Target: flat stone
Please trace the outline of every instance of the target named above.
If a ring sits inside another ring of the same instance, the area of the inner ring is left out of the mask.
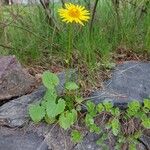
[[[84,138],[82,142],[76,145],[73,149],[74,150],[104,150],[106,149],[111,150],[115,150],[115,138],[112,134],[111,138],[109,135],[109,141],[107,140],[106,139],[105,143],[103,143],[106,147],[101,146],[103,145],[97,145],[96,143],[99,138],[101,138],[101,135],[99,135],[92,133],[88,133]],[[149,143],[150,145],[149,137],[147,137],[143,136],[139,142],[136,146],[137,146],[137,150],[149,150]]]
[[[6,128],[1,128],[0,131],[1,135],[0,133],[0,149],[3,150],[48,150],[48,146],[44,140],[45,138],[43,136],[39,136],[37,133],[31,132],[26,132],[19,130],[20,129],[14,131],[10,129]]]
[[[121,108],[125,108],[129,102],[133,100],[137,100],[140,102],[142,102],[144,98],[149,98],[150,96],[150,62],[142,62],[128,61],[124,63],[119,65],[118,65],[112,73],[112,75],[111,79],[105,82],[102,90],[96,91],[91,95],[93,102],[97,104],[105,100],[109,100],[110,101],[115,105],[119,106]]]
[[[99,136],[95,134],[89,133],[84,137],[84,138],[82,142],[78,144],[74,147],[74,150],[102,150],[102,149],[98,144],[97,146],[96,142],[99,138]]]
[[[6,103],[0,107],[0,126],[4,126],[15,127],[20,127],[27,123],[28,123],[29,119],[28,112],[28,108],[29,104],[37,102],[40,100],[41,100],[45,93],[46,89],[42,86],[30,94],[28,94],[26,95],[13,100]],[[58,95],[62,93],[64,89],[64,85],[66,81],[66,76],[65,72],[61,72],[63,73],[59,73],[58,76],[60,80],[60,84],[57,87]],[[70,70],[68,73],[68,79],[71,80],[75,80],[75,75],[76,71],[74,70]]]
[[[0,101],[2,100],[6,100],[10,99],[14,97],[18,97],[26,94],[31,92],[33,88],[36,84],[36,80],[26,71],[25,71],[21,65],[14,56],[0,56]]]

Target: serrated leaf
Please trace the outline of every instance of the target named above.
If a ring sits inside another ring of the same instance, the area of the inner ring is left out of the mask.
[[[102,103],[99,103],[97,106],[97,111],[100,113],[104,111],[104,105],[103,107]]]
[[[150,109],[149,109],[145,107],[143,107],[144,114],[145,112],[146,114],[149,113]]]
[[[145,127],[143,128],[150,129],[150,118],[146,118],[142,120],[142,125]]]
[[[100,127],[99,127],[95,124],[93,124],[89,126],[90,132],[95,132],[93,133],[99,134],[100,132]]]
[[[77,130],[73,130],[71,133],[71,138],[73,142],[77,143],[81,142],[83,138],[82,134],[78,131]]]
[[[52,91],[48,89],[45,94],[43,98],[43,100],[48,101],[56,101],[57,96],[56,91]]]
[[[140,119],[141,120],[145,119],[146,117],[147,119],[147,115],[142,111],[140,111],[136,113],[135,117]]]
[[[149,109],[150,111],[150,99],[144,99],[144,107]]]
[[[44,118],[45,114],[45,108],[44,107],[39,105],[40,104],[36,104],[34,105],[30,105],[29,108],[29,114],[32,120],[37,123],[39,122]]]
[[[89,101],[86,103],[88,113],[92,116],[94,117],[97,113],[96,106],[93,102]]]
[[[76,90],[80,88],[79,87],[75,82],[68,82],[65,84],[65,88],[70,91],[72,90]]]
[[[77,111],[74,109],[72,109],[71,112],[73,115],[73,119],[75,123],[77,120]]]
[[[103,103],[103,104],[105,108],[106,111],[109,112],[110,112],[113,107],[113,104],[111,102],[107,101],[106,101],[104,102]]]
[[[57,105],[56,103],[52,101],[53,102],[47,102],[46,107],[46,111],[49,118],[54,118],[58,115],[62,113],[65,109],[66,105],[65,101],[63,99],[59,99]]]
[[[90,114],[86,114],[85,121],[86,124],[89,128],[89,126],[94,124],[94,120],[92,116]]]
[[[49,118],[46,113],[44,120],[45,118],[46,123],[51,124],[53,124],[56,120],[56,118]]]
[[[118,119],[116,118],[114,118],[111,122],[112,131],[115,136],[117,136],[120,131],[120,123]]]
[[[70,126],[74,124],[76,120],[77,116],[76,115],[75,110],[71,110],[73,111],[67,111],[63,113],[59,116],[59,124],[62,128],[66,130],[66,129],[70,128]]]
[[[129,143],[129,150],[138,150],[136,149],[136,145],[133,141],[133,143]]]
[[[140,109],[141,105],[140,105],[139,101],[135,100],[129,103],[128,104],[128,109],[129,109],[133,111],[137,111],[136,112]]]
[[[127,112],[128,116],[133,117],[131,116],[136,116],[139,111],[141,106],[139,102],[140,101],[135,100],[133,101],[129,103],[128,102],[128,107]]]
[[[134,136],[134,139],[138,140],[142,135],[142,131],[139,131],[135,132],[133,136]]]
[[[120,115],[120,111],[119,108],[112,108],[111,110],[111,114],[118,117]]]
[[[42,81],[45,87],[46,87],[51,90],[55,88],[55,85],[56,87],[59,83],[59,79],[56,74],[52,73],[48,71],[45,71],[42,76]]]

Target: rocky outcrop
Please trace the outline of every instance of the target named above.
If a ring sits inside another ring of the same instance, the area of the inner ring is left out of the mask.
[[[100,146],[96,145],[96,141],[102,136],[91,133],[88,133],[85,131],[83,142],[75,145],[70,139],[70,131],[65,131],[56,125],[47,125],[43,123],[36,125],[29,121],[28,112],[28,104],[39,101],[43,96],[45,92],[45,88],[42,86],[30,94],[20,97],[9,102],[0,107],[0,148],[3,150],[26,150],[24,149],[33,150],[68,150],[104,150]],[[93,97],[92,99],[96,104],[101,102],[105,100],[109,100],[116,105],[124,109],[131,100],[136,99],[142,103],[143,99],[150,97],[150,63],[132,62],[125,62],[124,64],[118,65],[112,73],[112,78],[108,81],[104,83],[104,87],[102,90],[94,92],[91,96]],[[148,150],[150,142],[150,136],[146,130],[144,134],[139,140],[142,142],[137,146],[137,150]],[[60,94],[63,92],[64,86],[66,79],[65,73],[61,73],[58,75],[60,79],[60,84],[57,88],[58,93]],[[115,139],[116,138],[112,137],[112,143],[107,143],[111,150],[115,150],[114,145]],[[75,79],[75,72],[71,71],[69,75],[69,79]],[[21,130],[20,127],[24,127]]]
[[[26,94],[31,92],[36,83],[35,79],[26,71],[22,68],[21,64],[19,63],[15,57],[16,56],[1,56],[0,59],[0,101],[3,100],[7,100],[15,97],[19,97]]]
[[[44,86],[40,86],[40,87],[30,94],[28,94],[26,95],[13,100],[5,104],[0,107],[0,125],[4,125],[12,128],[13,127],[21,127],[26,123],[29,121],[28,110],[28,106],[32,103],[37,102],[42,99],[46,90]],[[65,72],[61,72],[63,73],[59,73],[58,76],[60,80],[60,82],[56,89],[58,93],[58,95],[62,94],[64,87],[64,85],[66,81],[66,76]],[[70,70],[68,73],[68,79],[71,80],[75,80],[76,76],[76,71],[74,70]]]
[[[93,102],[97,104],[105,100],[109,100],[110,101],[115,105],[120,107],[121,108],[126,108],[126,107],[128,103],[129,102],[133,100],[137,100],[140,102],[142,102],[144,98],[149,98],[150,96],[150,63],[148,62],[139,62],[129,61],[117,66],[113,72],[112,71],[112,76],[110,80],[106,81],[102,90],[96,91],[91,95]]]

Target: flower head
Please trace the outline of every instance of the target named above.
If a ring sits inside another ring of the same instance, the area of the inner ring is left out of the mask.
[[[90,14],[88,10],[86,10],[84,6],[75,5],[70,3],[66,3],[65,6],[65,8],[62,8],[58,10],[59,14],[62,19],[62,21],[66,22],[67,23],[77,23],[83,25],[84,25],[83,22],[84,20],[85,22],[88,21],[90,18],[89,14],[90,16]]]

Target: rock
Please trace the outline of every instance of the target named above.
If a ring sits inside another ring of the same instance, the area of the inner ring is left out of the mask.
[[[44,137],[42,136],[40,136],[36,133],[30,132],[26,132],[19,130],[11,130],[7,128],[1,128],[0,131],[1,135],[0,133],[0,149],[3,150],[48,150],[48,146],[44,140]]]
[[[82,142],[78,144],[74,147],[74,150],[104,150],[101,148],[99,148],[101,147],[97,145],[96,142],[99,138],[99,136],[91,133],[88,133],[84,138]]]
[[[14,56],[1,56],[0,59],[0,100],[4,100],[13,98],[14,97],[18,97],[22,95],[24,95],[28,93],[32,90],[36,83],[35,79],[23,69],[21,65]]]
[[[72,150],[74,145],[72,141],[71,140],[70,136],[70,132],[65,130],[65,131],[58,126],[53,125],[51,128],[50,132],[45,136],[45,140],[49,147],[49,149],[54,150]]]
[[[140,137],[140,141],[144,146],[144,147],[148,150],[150,149],[150,136],[144,135],[142,135],[141,139]]]
[[[21,97],[13,100],[9,102],[8,102],[0,107],[0,123],[1,127],[3,125],[11,127],[20,127],[24,125],[29,120],[28,117],[28,107],[31,103],[39,101],[44,95],[45,91],[45,89],[44,87],[40,87],[39,89],[32,93]]]
[[[34,102],[37,102],[43,97],[46,90],[43,86],[42,86],[30,94],[20,97],[9,102],[8,102],[0,107],[0,126],[4,126],[3,125],[11,127],[20,127],[22,126],[29,121],[28,110],[29,103],[30,104]],[[61,94],[63,92],[64,86],[66,79],[65,72],[61,72],[63,73],[59,73],[58,76],[60,80],[60,83],[57,88],[58,94]],[[73,70],[70,70],[68,75],[68,79],[72,80],[75,79],[75,73],[77,73]]]
[[[140,102],[142,102],[144,98],[149,98],[150,96],[150,62],[145,63],[143,62],[142,62],[129,61],[117,66],[115,70],[113,71],[111,79],[105,82],[103,90],[98,91],[94,92],[91,96],[94,103],[95,102],[96,104],[101,102],[105,100],[109,100],[110,101],[115,105],[120,107],[121,108],[126,108],[128,102],[132,101],[133,100],[137,100]]]

